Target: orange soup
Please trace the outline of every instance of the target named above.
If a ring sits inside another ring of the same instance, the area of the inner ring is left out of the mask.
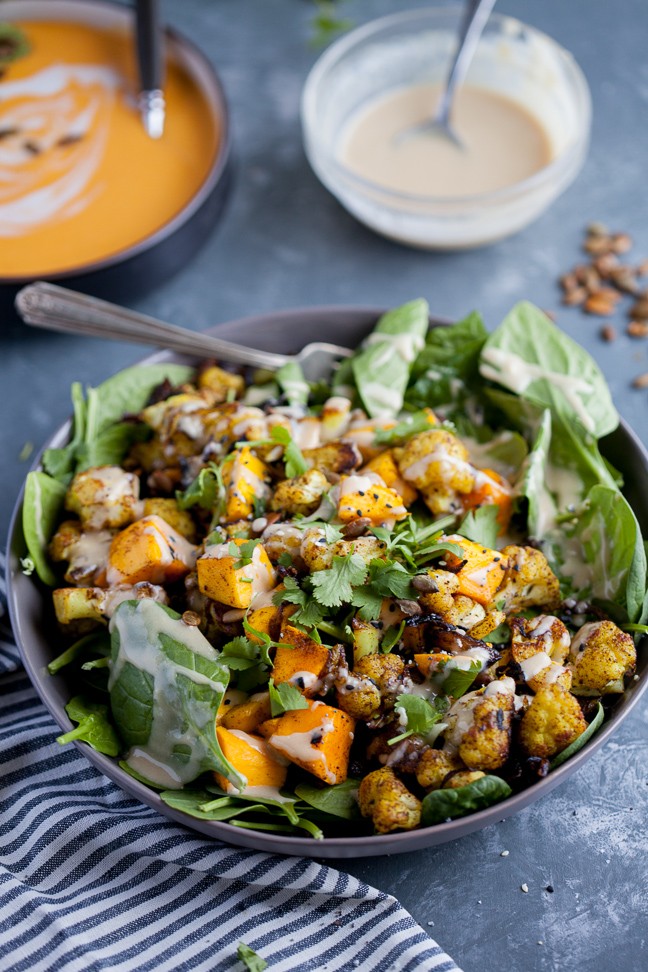
[[[165,80],[166,120],[163,138],[155,141],[146,135],[136,106],[137,82],[134,37],[124,31],[98,29],[80,23],[32,21],[17,24],[27,37],[29,52],[8,64],[0,79],[0,277],[42,276],[92,264],[126,250],[166,224],[183,209],[207,177],[219,146],[219,131],[203,94],[182,67],[168,60]]]

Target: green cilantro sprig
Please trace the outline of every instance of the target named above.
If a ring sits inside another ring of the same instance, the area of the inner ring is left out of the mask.
[[[288,682],[282,683],[275,685],[274,681],[271,677],[268,684],[268,689],[270,698],[271,714],[273,718],[286,712],[296,710],[308,708],[308,704],[306,699],[302,694],[297,687]]]
[[[439,722],[449,707],[448,699],[438,697],[431,703],[423,697],[404,693],[398,696],[396,700],[395,711],[401,710],[405,713],[407,720],[407,730],[388,741],[389,745],[394,745],[414,734],[426,736],[435,724]]]

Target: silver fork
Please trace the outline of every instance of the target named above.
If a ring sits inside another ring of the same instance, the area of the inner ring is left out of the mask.
[[[299,363],[307,380],[314,381],[329,377],[335,363],[353,353],[349,348],[323,342],[310,343],[294,356],[245,347],[202,332],[193,332],[102,300],[45,282],[36,282],[23,288],[16,296],[16,309],[27,324],[41,328],[75,334],[147,344],[193,355],[203,356],[212,354],[226,361],[275,371],[292,360]]]

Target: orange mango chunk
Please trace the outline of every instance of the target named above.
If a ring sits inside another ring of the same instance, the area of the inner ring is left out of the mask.
[[[454,572],[459,583],[458,592],[483,605],[488,605],[493,599],[504,578],[508,560],[499,552],[457,535],[452,535],[443,538],[462,548],[462,556],[460,559],[448,551],[443,555],[448,569]],[[461,561],[465,561],[458,571]]]
[[[235,453],[231,460],[224,464],[223,473],[223,481],[226,488],[226,504],[225,521],[230,522],[248,518],[253,514],[255,498],[265,498],[270,494],[266,481],[268,477],[268,469],[265,463],[254,454],[249,447],[244,446]]]
[[[238,730],[232,730],[217,725],[216,732],[217,738],[224,756],[246,780],[245,790],[257,786],[280,788],[284,785],[287,773],[287,763],[277,752],[273,751],[265,740],[258,736]],[[224,790],[231,793],[239,792],[225,777],[218,773],[214,773],[215,782]]]
[[[329,649],[315,641],[303,632],[289,624],[285,624],[281,629],[280,641],[294,647],[278,647],[274,656],[273,677],[275,684],[291,682],[307,696],[314,694],[320,686],[319,681],[324,672],[329,660]]]
[[[220,720],[220,724],[231,730],[238,730],[249,733],[255,733],[260,725],[271,717],[271,708],[269,692],[260,692],[246,700],[228,707]]]
[[[416,499],[418,495],[417,490],[403,479],[396,463],[392,450],[387,450],[370,460],[361,472],[361,475],[367,471],[375,473],[383,480],[386,486],[395,490],[401,497],[405,506],[409,507]]]
[[[430,653],[414,654],[414,661],[421,673],[426,677],[435,671],[439,663],[448,661],[453,656],[449,653],[445,652],[440,652],[436,653]]]
[[[240,538],[236,538],[226,543],[208,546],[203,554],[196,562],[197,578],[200,591],[211,599],[234,608],[247,609],[256,595],[271,591],[276,581],[275,571],[262,544],[257,544],[252,553],[250,563],[239,567],[235,567],[241,558],[233,556],[229,549],[232,543],[239,547],[247,541]]]
[[[497,521],[500,528],[499,532],[503,533],[507,528],[512,514],[513,492],[511,485],[506,479],[493,470],[487,469],[478,470],[478,476],[475,488],[462,499],[465,510],[475,509],[483,505],[494,505],[498,507]]]
[[[394,490],[380,483],[373,482],[373,477],[356,475],[342,477],[340,481],[340,495],[338,511],[338,518],[345,523],[360,517],[366,517],[374,524],[378,524],[388,520],[402,520],[408,516],[408,512],[400,495]]]
[[[110,547],[107,577],[109,585],[131,585],[144,581],[154,584],[169,583],[179,580],[189,572],[195,560],[196,547],[190,543],[172,526],[159,516],[151,515],[136,521],[115,536]]]
[[[268,740],[272,747],[289,760],[326,783],[335,784],[347,779],[349,756],[356,721],[345,712],[318,701],[310,701],[308,709],[288,711],[278,719],[275,730]]]

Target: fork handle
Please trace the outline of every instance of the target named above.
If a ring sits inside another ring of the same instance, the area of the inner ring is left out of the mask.
[[[290,360],[290,356],[244,347],[205,333],[193,332],[102,300],[45,282],[36,282],[21,289],[16,297],[16,308],[24,321],[32,326],[68,333],[126,341],[166,348],[192,355],[211,354],[230,362],[275,370]]]

